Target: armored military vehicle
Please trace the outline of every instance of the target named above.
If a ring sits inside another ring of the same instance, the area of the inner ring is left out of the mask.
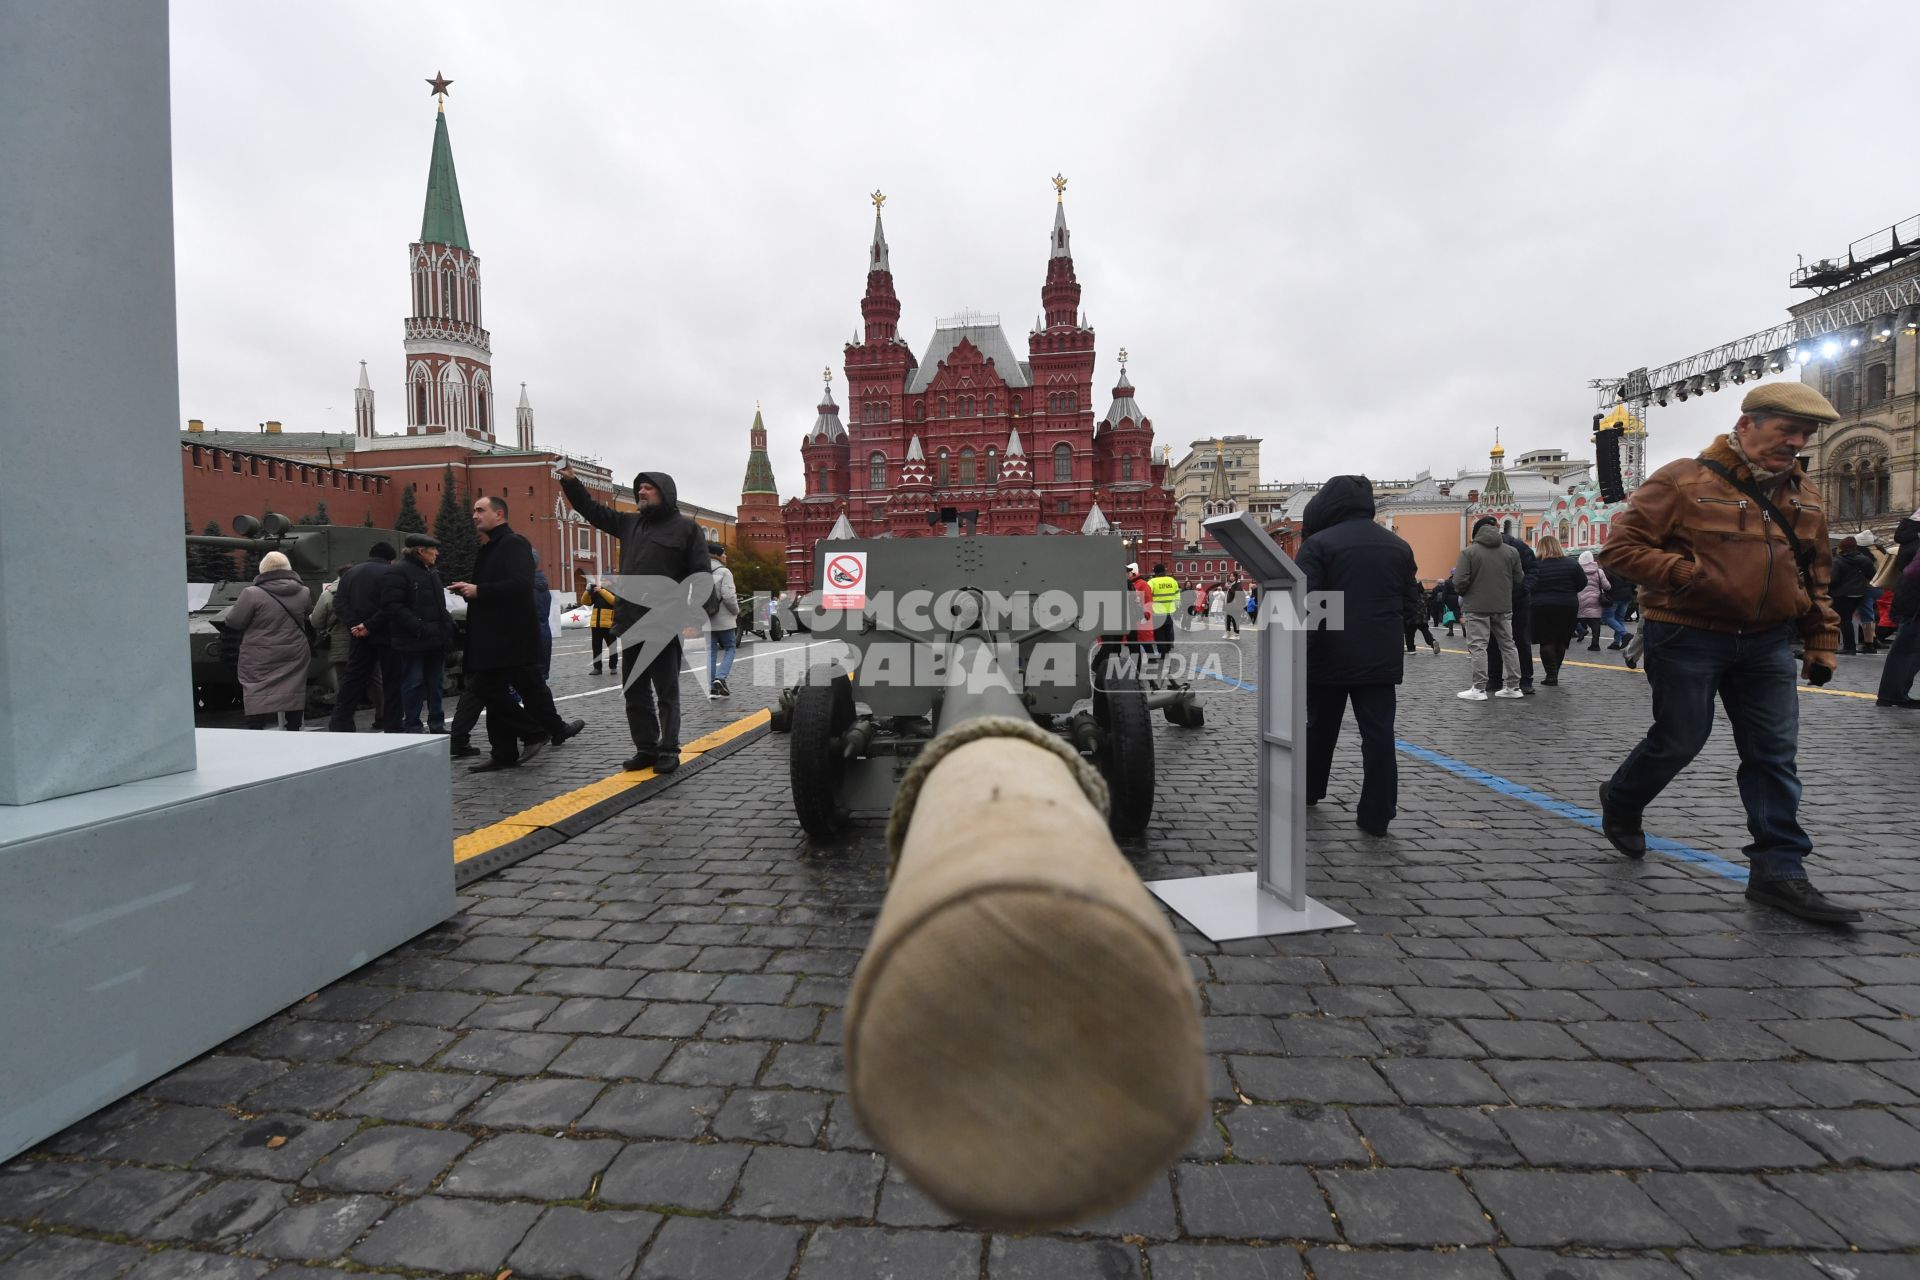
[[[294,526],[283,516],[269,512],[262,520],[241,514],[231,522],[236,536],[186,535],[186,546],[263,554],[273,550],[285,554],[317,604],[322,586],[334,579],[339,566],[365,561],[377,541],[400,549],[406,535],[390,529],[334,525]],[[236,558],[233,563],[234,581],[188,584],[188,638],[196,708],[213,713],[238,706],[242,694],[234,671],[221,661],[219,624],[249,582]],[[325,704],[330,695],[327,636],[321,636],[312,655],[308,680],[310,708]],[[450,596],[457,638],[464,633],[464,601]],[[459,672],[458,646],[447,658],[447,688],[453,688]]]

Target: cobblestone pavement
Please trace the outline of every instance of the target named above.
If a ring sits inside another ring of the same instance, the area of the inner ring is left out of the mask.
[[[1344,742],[1330,799],[1310,815],[1313,893],[1359,921],[1354,931],[1213,946],[1180,926],[1206,1010],[1214,1112],[1178,1165],[1129,1208],[1064,1235],[1005,1238],[948,1221],[868,1147],[841,1092],[840,1008],[883,891],[880,824],[817,847],[800,835],[786,802],[784,738],[770,737],[559,847],[469,887],[456,918],[0,1168],[0,1280],[316,1277],[329,1265],[372,1274],[733,1280],[990,1277],[994,1280],[1588,1279],[1906,1280],[1920,1273],[1920,884],[1911,796],[1920,717],[1830,693],[1801,695],[1805,816],[1820,848],[1817,882],[1872,913],[1852,931],[1821,930],[1744,904],[1735,875],[1744,838],[1724,724],[1703,758],[1648,815],[1649,830],[1737,866],[1655,852],[1641,865],[1615,857],[1581,821],[1597,783],[1645,724],[1644,680],[1582,650],[1560,686],[1524,702],[1461,703],[1465,657],[1414,655],[1400,712],[1402,801],[1392,837],[1374,841],[1351,826],[1358,754]],[[1159,726],[1162,787],[1152,831],[1128,849],[1147,878],[1251,864],[1252,694],[1221,683],[1199,733]],[[615,767],[625,742],[612,695],[575,700],[593,733],[513,777],[542,796]],[[765,700],[740,678],[732,709],[695,704],[688,735]],[[505,800],[456,780],[466,826],[491,820]],[[1847,660],[1841,687],[1870,690],[1878,666]]]

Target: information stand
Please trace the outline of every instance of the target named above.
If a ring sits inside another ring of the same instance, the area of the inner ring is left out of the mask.
[[[1213,942],[1351,927],[1353,921],[1306,895],[1305,801],[1306,633],[1296,622],[1304,615],[1305,581],[1297,566],[1248,513],[1243,512],[1207,518],[1202,529],[1220,543],[1259,587],[1262,622],[1258,630],[1259,823],[1256,871],[1152,881],[1146,887]]]

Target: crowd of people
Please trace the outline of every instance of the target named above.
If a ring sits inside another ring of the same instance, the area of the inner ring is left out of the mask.
[[[1305,508],[1297,557],[1309,591],[1344,595],[1342,629],[1311,631],[1307,648],[1307,804],[1325,799],[1341,722],[1351,705],[1361,736],[1363,779],[1355,822],[1382,837],[1397,813],[1396,691],[1417,635],[1438,655],[1433,627],[1462,628],[1470,651],[1468,701],[1522,700],[1534,693],[1537,646],[1543,687],[1557,687],[1570,652],[1583,638],[1595,653],[1605,632],[1627,667],[1646,666],[1653,725],[1599,789],[1601,834],[1624,856],[1644,857],[1643,812],[1706,745],[1718,700],[1731,720],[1750,832],[1748,898],[1808,919],[1839,924],[1860,917],[1812,888],[1804,864],[1813,846],[1798,820],[1796,672],[1814,686],[1827,684],[1842,657],[1884,654],[1877,706],[1920,710],[1912,690],[1920,662],[1920,510],[1897,524],[1893,550],[1852,535],[1832,544],[1823,510],[1798,458],[1814,431],[1838,415],[1814,388],[1778,382],[1749,392],[1735,427],[1696,457],[1667,464],[1636,489],[1601,551],[1572,555],[1550,534],[1528,545],[1489,516],[1476,521],[1450,575],[1428,586],[1419,581],[1409,545],[1376,522],[1372,484],[1362,475],[1332,478]],[[466,600],[465,689],[450,726],[440,702],[445,656],[454,638],[430,535],[408,534],[402,556],[385,542],[323,589],[308,621],[308,591],[282,554],[271,552],[227,616],[249,727],[301,729],[314,625],[330,632],[334,731],[352,731],[360,699],[371,692],[377,730],[450,734],[455,755],[479,755],[467,738],[485,709],[490,757],[475,772],[510,768],[580,732],[584,722],[560,718],[548,686],[552,639],[537,553],[509,524],[505,499],[480,497],[471,516],[483,540],[471,577],[448,588]],[[673,478],[657,470],[635,476],[636,512],[619,512],[594,500],[568,467],[559,472],[567,502],[620,544],[618,585],[587,581],[578,598],[591,609],[592,671],[607,661],[624,676],[625,710],[634,751],[624,767],[670,773],[679,766],[680,630],[640,645],[629,638],[651,608],[698,603],[708,615],[708,696],[727,697],[741,605],[724,554],[678,506]],[[1157,563],[1150,578],[1127,566],[1142,611],[1136,639],[1166,655],[1176,625],[1239,628],[1239,615],[1258,616],[1258,598],[1239,581],[1183,584]]]
[[[1469,649],[1470,687],[1457,694],[1463,701],[1522,700],[1535,692],[1533,650],[1538,647],[1542,687],[1557,687],[1569,653],[1582,638],[1595,653],[1605,632],[1630,669],[1644,664],[1652,703],[1652,726],[1598,790],[1600,833],[1617,852],[1636,860],[1646,854],[1643,812],[1706,745],[1718,701],[1731,721],[1750,836],[1747,899],[1818,923],[1850,923],[1861,915],[1813,888],[1805,865],[1813,844],[1798,820],[1798,677],[1817,687],[1830,681],[1842,657],[1885,653],[1876,699],[1878,708],[1920,710],[1912,690],[1920,658],[1920,510],[1897,524],[1892,551],[1852,536],[1831,542],[1823,508],[1798,458],[1815,431],[1839,416],[1815,388],[1785,381],[1756,388],[1743,399],[1737,423],[1696,457],[1668,463],[1636,489],[1601,551],[1571,556],[1555,537],[1543,535],[1531,547],[1490,517],[1477,520],[1450,576],[1429,586],[1418,581],[1408,545],[1376,522],[1371,484],[1362,476],[1335,477],[1306,507],[1297,558],[1311,591],[1344,592],[1344,630],[1311,632],[1307,652],[1307,804],[1324,800],[1345,708],[1351,704],[1361,736],[1363,776],[1355,823],[1370,835],[1385,835],[1398,805],[1393,720],[1406,657],[1426,623],[1463,630]]]

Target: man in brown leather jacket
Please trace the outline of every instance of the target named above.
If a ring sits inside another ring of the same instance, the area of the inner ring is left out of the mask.
[[[1694,458],[1669,463],[1633,492],[1629,510],[1614,523],[1600,558],[1605,570],[1638,584],[1655,723],[1600,791],[1603,833],[1620,852],[1635,859],[1645,855],[1642,812],[1703,748],[1711,731],[1717,694],[1732,725],[1740,761],[1738,783],[1752,838],[1747,899],[1826,924],[1858,921],[1861,913],[1827,899],[1810,885],[1803,863],[1813,846],[1796,817],[1802,790],[1795,763],[1798,721],[1794,642],[1805,648],[1804,674],[1811,684],[1824,684],[1835,668],[1840,625],[1829,599],[1830,547],[1821,499],[1795,459],[1818,427],[1839,417],[1820,392],[1802,383],[1779,382],[1748,392],[1733,430]]]

